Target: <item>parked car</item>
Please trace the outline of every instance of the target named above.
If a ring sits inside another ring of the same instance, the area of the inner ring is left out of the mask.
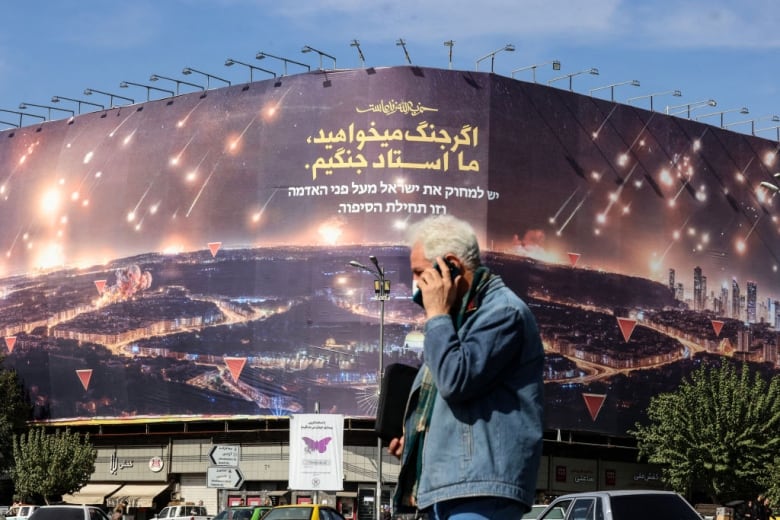
[[[211,520],[207,513],[207,509],[203,506],[191,505],[182,505],[168,506],[162,509],[154,518],[161,520],[163,519],[170,520]]]
[[[29,518],[29,520],[109,520],[108,516],[101,508],[92,506],[66,505],[51,505],[38,507]]]
[[[318,504],[298,504],[294,505],[275,506],[263,518],[263,520],[346,520],[337,510],[332,507]]]
[[[655,520],[659,519],[690,520],[702,520],[701,515],[680,495],[674,492],[650,490],[617,490],[615,491],[606,491],[586,492],[564,495],[557,498],[539,515],[538,520],[564,519],[569,520]]]
[[[547,505],[541,504],[539,505],[533,505],[530,511],[524,514],[522,518],[524,520],[530,520],[537,519],[541,514],[547,507]],[[559,517],[562,519],[564,516]]]
[[[264,517],[265,514],[273,508],[270,506],[236,506],[225,509],[213,518],[213,520],[259,520]]]
[[[17,505],[11,507],[5,516],[6,520],[26,520],[41,506],[31,505]]]

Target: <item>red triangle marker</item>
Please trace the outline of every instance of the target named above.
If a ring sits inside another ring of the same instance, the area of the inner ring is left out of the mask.
[[[572,267],[576,267],[576,265],[581,255],[577,253],[573,253],[569,252],[568,255],[569,260]]]
[[[604,403],[607,394],[600,394],[584,393],[582,394],[587,408],[593,421],[595,421]]]
[[[236,357],[224,357],[224,360],[227,366],[230,371],[234,381],[237,382],[246,363],[247,358],[243,357],[242,358]]]
[[[724,325],[723,321],[716,320],[712,320],[711,322],[716,336],[717,338],[719,336],[722,329]]]
[[[107,281],[105,280],[95,280],[94,283],[97,290],[99,294],[103,294],[104,289]]]
[[[88,389],[92,374],[92,369],[79,369],[75,371],[85,391]]]
[[[221,247],[222,243],[223,242],[210,242],[209,244],[208,242],[208,247],[212,255],[212,257],[215,257]]]
[[[633,332],[636,325],[636,320],[634,319],[618,317],[617,319],[621,331],[625,341],[628,342]]]
[[[5,337],[5,342],[7,347],[9,351],[9,354],[13,352],[16,340],[16,336],[7,336],[9,337]]]

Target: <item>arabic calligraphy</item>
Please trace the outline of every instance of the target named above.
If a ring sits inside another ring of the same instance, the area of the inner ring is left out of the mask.
[[[417,126],[415,130],[388,129],[380,130],[376,128],[376,122],[371,122],[367,130],[356,128],[354,123],[336,130],[319,129],[318,133],[307,137],[307,144],[322,145],[326,151],[336,150],[328,155],[319,157],[311,163],[304,166],[312,171],[312,179],[316,180],[320,172],[330,176],[337,169],[352,169],[359,175],[368,167],[378,169],[423,170],[447,172],[453,170],[464,172],[480,172],[479,161],[465,156],[463,148],[477,149],[479,142],[479,128],[468,124],[463,124],[458,134],[452,135],[445,129],[437,129],[435,125],[423,120]],[[390,144],[395,142],[402,143],[427,143],[436,145],[437,150],[422,161],[408,161],[403,156],[404,150],[397,148],[390,148]],[[378,143],[380,150],[369,153],[366,149],[367,143]]]
[[[381,113],[385,115],[391,115],[397,113],[407,114],[412,116],[416,116],[427,111],[432,111],[437,112],[439,109],[422,106],[419,102],[415,105],[412,101],[397,101],[393,98],[388,101],[381,100],[377,103],[369,104],[368,108],[356,108],[356,112],[361,113],[373,112],[377,113]]]
[[[639,473],[635,473],[633,479],[636,481],[647,481],[660,480],[659,474],[655,473],[648,473],[646,474],[641,472]]]
[[[124,459],[126,460],[119,461],[116,450],[111,455],[109,462],[109,473],[117,476],[118,470],[133,468],[134,462],[131,460]]]

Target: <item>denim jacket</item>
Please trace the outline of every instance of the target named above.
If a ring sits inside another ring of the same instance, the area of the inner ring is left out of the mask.
[[[457,331],[450,316],[434,316],[425,324],[424,359],[432,373],[438,392],[423,447],[421,473],[417,491],[417,507],[422,510],[438,502],[454,499],[481,496],[503,497],[519,501],[529,508],[534,501],[542,447],[543,423],[543,374],[544,352],[536,322],[528,306],[504,284],[500,277],[494,276],[477,297],[478,308]],[[420,387],[421,369],[412,388],[412,395]],[[410,454],[405,450],[404,459]],[[407,422],[406,428],[414,427]]]

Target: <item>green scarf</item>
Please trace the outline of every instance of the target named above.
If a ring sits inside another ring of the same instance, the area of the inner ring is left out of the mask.
[[[418,391],[411,395],[407,404],[405,416],[409,418],[408,424],[416,425],[412,430],[405,430],[404,451],[406,456],[399,473],[398,482],[393,499],[396,512],[415,508],[417,489],[422,468],[422,457],[424,440],[429,427],[437,392],[433,376],[427,364],[423,363],[422,370],[421,383]],[[488,268],[480,266],[475,272],[469,291],[463,299],[460,310],[453,318],[456,330],[460,328],[469,316],[477,310],[481,302],[482,290],[493,277]]]

